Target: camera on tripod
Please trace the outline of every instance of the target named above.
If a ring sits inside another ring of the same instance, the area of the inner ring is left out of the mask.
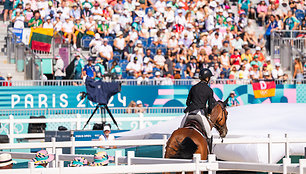
[[[87,121],[83,128],[84,131],[84,129],[90,121],[93,116],[98,109],[100,108],[102,121],[102,129],[106,122],[106,112],[104,111],[108,111],[107,112],[118,129],[119,129],[118,125],[116,121],[108,107],[107,104],[112,96],[120,92],[121,90],[121,83],[119,82],[103,82],[102,80],[94,81],[94,80],[90,78],[86,78],[85,84],[86,86],[86,91],[88,92],[80,92],[81,96],[81,100],[85,99],[87,96],[87,99],[95,103],[97,103],[97,105],[95,109]],[[103,116],[104,113],[104,118]]]

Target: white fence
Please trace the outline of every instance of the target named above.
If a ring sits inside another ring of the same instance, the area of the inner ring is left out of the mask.
[[[137,157],[136,158],[134,152],[128,152],[127,157],[123,156],[121,151],[117,151],[115,157],[115,166],[89,167],[74,168],[64,167],[63,161],[70,161],[79,155],[69,155],[61,154],[60,151],[57,151],[54,162],[50,164],[55,168],[40,169],[34,168],[34,162],[29,162],[29,168],[27,169],[0,170],[0,174],[4,173],[25,174],[44,173],[49,174],[61,174],[72,173],[76,174],[81,173],[94,174],[103,173],[150,173],[173,172],[192,172],[196,174],[199,174],[203,171],[208,171],[208,174],[216,173],[214,171],[225,170],[252,171],[285,173],[305,173],[306,161],[305,159],[300,159],[299,164],[291,164],[290,158],[283,158],[283,164],[270,164],[254,163],[238,162],[216,161],[216,158],[214,154],[208,155],[208,160],[200,160],[201,158],[200,154],[195,154],[192,160],[172,159],[145,158]],[[12,157],[15,158],[29,159],[33,158],[35,154],[12,153]],[[92,156],[86,155],[82,155],[89,160],[93,160]]]
[[[51,138],[51,142],[31,143],[17,143],[13,144],[9,143],[5,144],[0,144],[0,149],[20,149],[41,148],[45,148],[50,149],[51,153],[56,153],[56,149],[63,148],[70,148],[72,154],[75,154],[75,147],[89,147],[112,146],[124,147],[135,146],[163,146],[163,153],[164,155],[167,139],[165,134],[163,139],[136,140],[127,140],[105,141],[75,141],[75,137],[71,137],[71,141],[61,142],[55,142],[55,138]],[[268,144],[268,163],[271,164],[272,154],[272,144],[286,144],[284,149],[286,158],[289,158],[290,153],[289,150],[289,144],[294,143],[306,143],[306,138],[289,138],[286,133],[283,138],[267,136],[267,138],[224,138],[223,140],[219,139],[214,139],[213,143],[216,144]],[[304,154],[299,154],[302,155]]]

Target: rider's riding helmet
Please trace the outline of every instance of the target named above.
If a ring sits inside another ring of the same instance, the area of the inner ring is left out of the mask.
[[[213,76],[212,72],[207,68],[203,68],[205,69],[200,70],[199,76],[200,80],[203,80],[207,82],[208,83],[210,79],[211,76]],[[208,76],[208,81],[206,81],[206,79]]]

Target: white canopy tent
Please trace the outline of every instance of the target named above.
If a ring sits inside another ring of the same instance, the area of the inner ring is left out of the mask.
[[[268,133],[273,137],[283,137],[287,133],[291,137],[306,137],[306,104],[301,104],[276,103],[272,104],[261,104],[247,105],[229,108],[227,109],[229,113],[227,123],[228,129],[228,133],[227,137],[243,138],[266,137]],[[268,144],[219,144],[214,147],[214,152],[219,159],[225,160],[247,162],[259,162],[268,163]],[[115,134],[115,136],[120,136],[120,139],[151,139],[159,135],[169,135],[179,127],[182,117],[182,115],[172,120],[160,123],[151,127],[132,131]],[[272,144],[272,162],[275,163],[281,159],[285,154],[285,144]],[[290,154],[295,155],[299,155],[304,154],[304,147],[306,147],[306,143],[297,143],[295,144],[290,144]],[[217,132],[214,130],[214,137],[219,137]]]

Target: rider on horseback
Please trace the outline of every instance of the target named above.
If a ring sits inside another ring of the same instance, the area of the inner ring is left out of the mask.
[[[189,119],[191,115],[198,115],[201,117],[198,117],[197,121],[199,121],[202,127],[202,130],[204,130],[207,137],[210,140],[212,136],[210,125],[206,117],[208,113],[209,114],[210,114],[216,101],[213,96],[213,90],[208,86],[211,76],[213,76],[212,72],[209,69],[205,68],[200,71],[199,77],[201,81],[195,85],[190,89],[186,103],[187,107],[184,111],[185,112],[185,116],[182,121],[181,123],[181,127],[185,126],[186,119],[187,121],[189,116]],[[208,103],[208,107],[206,106]]]

